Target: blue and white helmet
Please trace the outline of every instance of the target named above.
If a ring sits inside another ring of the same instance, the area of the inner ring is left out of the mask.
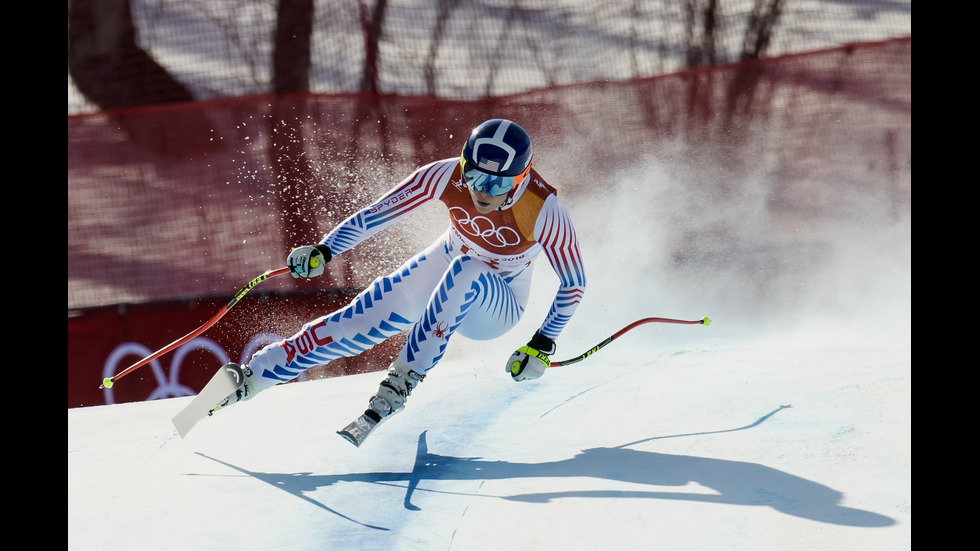
[[[475,191],[481,191],[493,196],[499,196],[508,193],[525,181],[529,176],[532,157],[531,137],[521,126],[509,120],[503,119],[491,119],[479,125],[472,131],[463,147],[460,163],[463,177],[468,186]]]

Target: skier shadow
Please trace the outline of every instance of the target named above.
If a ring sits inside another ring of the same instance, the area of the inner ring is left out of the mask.
[[[307,493],[341,482],[362,482],[406,487],[404,507],[410,510],[421,510],[411,502],[416,490],[443,493],[444,491],[419,488],[422,481],[478,481],[532,478],[548,479],[588,477],[659,488],[648,490],[623,490],[561,491],[505,496],[480,495],[515,501],[543,503],[562,498],[623,498],[673,500],[748,506],[765,506],[789,515],[825,523],[858,527],[883,527],[892,525],[896,521],[886,516],[840,505],[843,493],[826,486],[761,464],[710,458],[633,450],[625,447],[647,441],[684,435],[656,437],[611,448],[588,448],[569,459],[539,463],[488,461],[477,458],[445,456],[429,452],[424,430],[418,438],[416,459],[411,472],[381,472],[322,475],[307,473],[285,474],[249,472],[213,458],[209,458],[261,480],[351,521],[375,529],[386,529],[361,523],[309,498]],[[660,487],[683,487],[694,482],[715,492],[710,494],[672,491],[662,491]],[[772,415],[774,411],[750,426],[755,425]]]

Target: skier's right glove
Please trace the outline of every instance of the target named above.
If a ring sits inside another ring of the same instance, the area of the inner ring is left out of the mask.
[[[506,371],[511,374],[512,379],[517,382],[540,378],[550,365],[550,355],[555,354],[556,348],[554,341],[537,331],[527,345],[520,348],[511,355],[506,366]]]
[[[287,265],[290,270],[291,275],[295,278],[303,277],[308,278],[316,277],[323,274],[325,269],[325,265],[331,260],[332,256],[331,250],[327,245],[321,244],[298,247],[292,250],[287,258]]]

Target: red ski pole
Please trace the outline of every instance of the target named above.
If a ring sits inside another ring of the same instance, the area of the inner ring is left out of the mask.
[[[99,389],[111,388],[115,382],[144,365],[175,349],[200,335],[220,320],[246,293],[266,279],[290,272],[288,267],[268,271],[253,279],[246,285],[224,306],[208,321],[190,333],[139,361],[112,377],[105,377]]]
[[[557,367],[564,366],[582,361],[624,334],[637,326],[649,323],[697,324],[708,326],[711,320],[707,317],[703,317],[698,320],[681,320],[666,318],[651,317],[638,320],[628,325],[579,356],[571,359],[551,362],[550,367]]]

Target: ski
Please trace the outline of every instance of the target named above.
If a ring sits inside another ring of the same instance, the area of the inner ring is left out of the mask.
[[[371,433],[380,423],[380,419],[377,419],[377,414],[369,410],[360,416],[337,433],[358,448]]]
[[[201,419],[210,414],[217,403],[241,387],[245,380],[245,375],[240,366],[231,362],[218,370],[197,396],[171,420],[182,439]]]

